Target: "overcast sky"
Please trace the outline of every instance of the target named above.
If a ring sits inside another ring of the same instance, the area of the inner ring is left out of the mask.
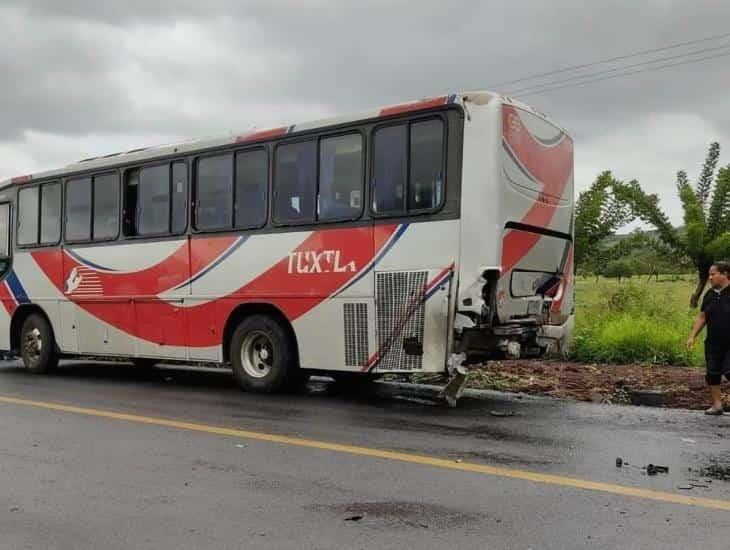
[[[0,0],[0,66],[3,78],[0,93],[0,179],[59,166],[82,158],[139,147],[341,114],[410,99],[475,88],[512,91],[544,80],[507,85],[503,83],[546,71],[730,32],[730,2],[724,0],[528,1],[319,1],[79,0]],[[574,134],[576,148],[576,189],[585,189],[600,171],[610,169],[621,179],[638,179],[645,189],[659,193],[672,220],[679,223],[682,213],[674,192],[676,171],[683,168],[695,179],[710,142],[718,139],[722,147],[721,164],[730,164],[730,56],[528,96],[522,99],[550,115]],[[661,58],[730,44],[730,37],[654,54]],[[692,57],[730,52],[730,47]],[[649,58],[645,57],[621,61],[630,65]],[[576,73],[559,73],[554,79],[570,78]],[[594,71],[610,69],[617,64],[594,67]]]

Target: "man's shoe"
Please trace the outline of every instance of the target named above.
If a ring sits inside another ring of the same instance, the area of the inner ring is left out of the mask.
[[[722,408],[716,408],[713,406],[708,409],[703,413],[706,415],[718,416],[724,414],[724,412]]]

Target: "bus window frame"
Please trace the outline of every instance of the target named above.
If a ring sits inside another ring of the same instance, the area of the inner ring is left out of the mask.
[[[224,233],[233,233],[261,229],[266,227],[270,218],[270,198],[272,183],[272,177],[271,154],[268,143],[257,143],[247,147],[240,148],[230,148],[214,150],[192,156],[192,171],[188,205],[190,234],[197,235]],[[199,181],[198,172],[199,160],[217,156],[231,155],[232,191],[230,200],[235,201],[236,189],[236,154],[255,150],[264,150],[267,156],[267,177],[265,215],[263,223],[249,226],[235,226],[235,202],[232,202],[230,226],[223,228],[201,229],[197,227],[198,191]]]
[[[121,215],[123,206],[121,170],[117,169],[111,169],[100,172],[96,172],[74,175],[63,180],[63,188],[62,192],[63,202],[63,226],[62,231],[64,244],[66,243],[75,245],[86,244],[106,243],[119,240],[121,232]],[[115,173],[118,183],[118,205],[117,230],[115,236],[102,239],[97,239],[93,238],[93,229],[95,214],[95,205],[94,200],[95,196],[96,178],[100,176],[110,175]],[[66,235],[67,223],[67,197],[66,188],[69,181],[81,180],[87,178],[91,178],[91,211],[89,233],[92,239],[72,240],[68,239]]]
[[[315,204],[314,220],[307,220],[299,222],[277,222],[274,216],[274,208],[275,200],[270,200],[271,208],[270,218],[272,227],[276,228],[324,225],[359,221],[365,212],[366,192],[365,181],[367,180],[368,156],[368,136],[362,126],[354,126],[347,128],[341,128],[328,132],[321,132],[277,141],[274,146],[274,150],[270,160],[271,166],[271,196],[274,197],[276,154],[279,146],[308,141],[316,141],[315,196],[314,194]],[[319,197],[320,173],[320,142],[324,139],[356,134],[360,136],[362,149],[360,186],[361,198],[360,208],[356,215],[322,220],[318,218],[317,206]]]
[[[13,226],[13,202],[9,200],[5,200],[0,202],[0,208],[4,205],[8,205],[8,224],[7,228],[8,232],[7,241],[7,256],[0,255],[0,259],[7,259],[11,261],[13,257],[13,246],[14,242],[13,237],[14,237],[13,232],[14,227]],[[0,278],[1,278],[7,273],[0,273]]]
[[[270,198],[273,184],[272,175],[272,155],[267,144],[260,144],[240,149],[233,150],[233,177],[232,202],[233,206],[232,217],[232,227],[228,230],[235,231],[257,230],[266,227],[270,219]],[[264,219],[262,223],[246,225],[236,225],[236,210],[237,184],[237,164],[236,160],[238,154],[244,154],[256,151],[263,151],[266,155],[266,164],[267,168],[266,181],[266,192],[264,208]]]
[[[122,200],[120,212],[120,226],[121,224],[120,236],[121,240],[128,240],[135,241],[147,239],[163,239],[169,237],[178,237],[186,234],[191,223],[190,219],[191,215],[191,181],[190,164],[187,157],[176,158],[165,160],[160,160],[124,167],[122,175],[122,184],[121,188]],[[126,209],[126,190],[129,173],[135,170],[141,171],[146,168],[153,168],[168,165],[169,199],[169,219],[168,227],[172,228],[172,213],[173,203],[172,199],[173,181],[173,165],[177,163],[181,163],[185,165],[187,175],[187,179],[185,219],[185,228],[176,232],[169,231],[159,233],[140,235],[128,235],[124,233],[123,222],[123,213]]]
[[[435,112],[428,112],[416,115],[375,124],[371,129],[369,146],[370,151],[374,151],[377,132],[383,128],[406,125],[407,131],[407,138],[406,145],[407,159],[406,176],[402,210],[398,212],[391,211],[381,213],[374,211],[373,206],[374,195],[372,181],[375,165],[375,154],[370,155],[369,162],[368,197],[368,212],[370,217],[374,219],[401,218],[414,216],[439,214],[446,204],[448,179],[447,175],[448,161],[448,144],[449,122],[446,109]],[[435,208],[408,209],[408,203],[410,195],[411,161],[411,126],[415,123],[428,121],[429,120],[442,120],[442,190],[440,204]]]
[[[27,249],[46,248],[59,246],[63,240],[65,229],[65,185],[62,179],[52,179],[50,180],[42,181],[27,185],[20,186],[17,193],[16,198],[19,208],[20,202],[20,196],[22,191],[33,188],[38,188],[38,226],[37,241],[34,243],[22,244],[18,242],[20,218],[18,215],[15,221],[15,244],[18,249]],[[43,195],[42,186],[58,184],[61,190],[60,205],[60,222],[62,226],[58,238],[55,242],[45,243],[41,243],[41,227],[42,199]]]

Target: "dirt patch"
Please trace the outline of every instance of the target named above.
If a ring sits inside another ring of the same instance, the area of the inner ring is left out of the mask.
[[[605,403],[630,403],[631,390],[661,390],[667,393],[666,406],[675,408],[702,409],[709,406],[709,391],[704,378],[704,369],[687,367],[658,366],[589,364],[551,360],[495,361],[487,364],[470,366],[468,388],[489,389]],[[725,406],[730,406],[730,388],[724,383]]]

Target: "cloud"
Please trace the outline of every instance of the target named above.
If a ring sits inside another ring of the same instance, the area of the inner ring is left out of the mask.
[[[81,157],[109,153],[161,141],[224,134],[261,126],[294,123],[440,93],[487,87],[553,69],[725,32],[730,5],[709,0],[591,3],[576,0],[501,3],[472,0],[407,2],[378,0],[370,2],[192,0],[101,2],[89,0],[6,0],[0,8],[0,64],[5,84],[0,90],[0,150],[3,154],[2,177],[58,166]],[[624,179],[636,178],[672,204],[674,174],[680,167],[696,173],[713,135],[728,147],[730,71],[724,70],[730,57],[525,97],[527,101],[572,131],[576,144],[576,187],[584,189],[601,169],[611,169]],[[531,83],[559,82],[574,73],[563,73]],[[525,86],[519,83],[497,87],[508,92]],[[695,45],[694,50],[719,43]]]

